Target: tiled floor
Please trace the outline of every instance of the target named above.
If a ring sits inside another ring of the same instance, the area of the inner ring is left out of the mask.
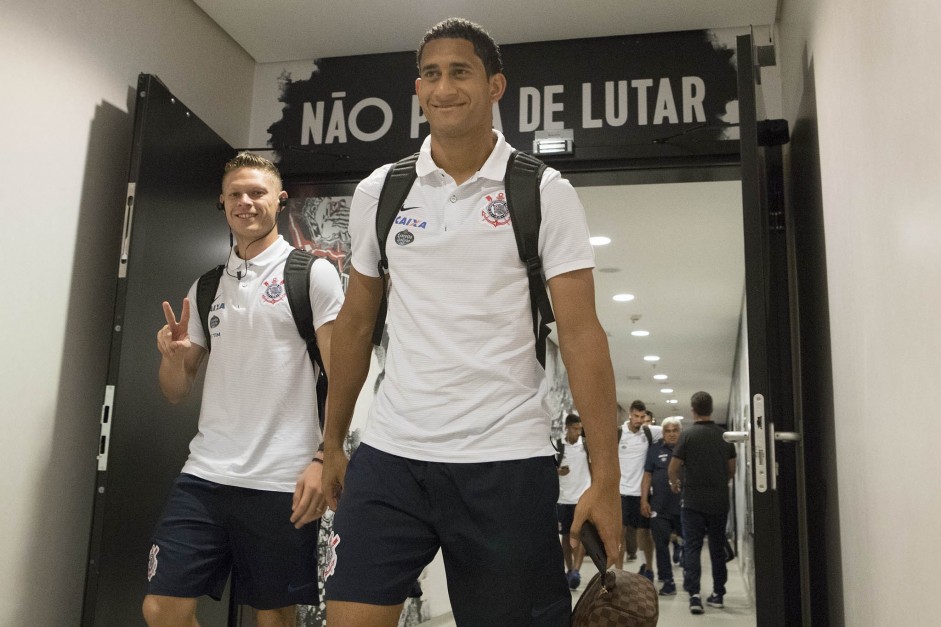
[[[701,583],[702,595],[705,611],[704,615],[690,615],[688,608],[688,595],[680,590],[675,596],[659,597],[660,617],[657,627],[675,627],[693,625],[701,627],[755,627],[755,610],[748,598],[739,568],[739,559],[737,558],[728,563],[729,575],[723,610],[705,606],[705,599],[712,591],[712,581],[708,550],[705,546],[702,555],[703,571]],[[587,558],[581,570],[582,580],[581,586],[573,592],[573,606],[591,578],[597,571]],[[448,613],[423,624],[423,627],[456,627],[452,614]],[[682,579],[682,569],[674,565],[674,579],[680,587]],[[625,563],[625,569],[639,569],[639,562]]]

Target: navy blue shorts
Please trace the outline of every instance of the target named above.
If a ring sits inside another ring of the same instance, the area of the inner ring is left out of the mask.
[[[637,529],[650,529],[650,519],[641,515],[640,504],[640,496],[631,496],[621,495],[621,504],[623,525]]]
[[[569,535],[574,520],[575,504],[557,504],[557,516],[559,523],[559,535]]]
[[[486,463],[434,463],[405,459],[360,443],[350,461],[329,544],[333,548],[325,572],[325,599],[385,606],[402,603],[418,575],[442,548],[452,609],[457,624],[510,627],[518,625],[569,626],[572,600],[566,582],[555,508],[559,490],[557,470],[552,456]]]
[[[164,510],[153,536],[147,572],[149,594],[191,598],[207,595],[217,600],[221,598],[230,570],[234,570],[234,597],[238,603],[264,610],[299,604],[319,605],[317,575],[317,545],[320,521],[315,521],[297,530],[290,521],[293,493],[264,491],[223,485],[182,473],[175,481]]]

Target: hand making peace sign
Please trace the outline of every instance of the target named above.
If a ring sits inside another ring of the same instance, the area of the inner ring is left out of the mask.
[[[182,360],[186,351],[191,345],[188,333],[188,326],[190,314],[190,304],[188,298],[184,298],[182,308],[180,321],[176,320],[175,315],[169,303],[165,300],[162,305],[167,323],[157,333],[157,348],[163,356],[173,361]]]

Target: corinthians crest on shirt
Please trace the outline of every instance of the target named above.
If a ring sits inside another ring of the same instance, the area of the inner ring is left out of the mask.
[[[262,299],[270,304],[274,304],[284,299],[285,295],[284,280],[282,279],[275,278],[264,282],[265,289],[262,294]]]
[[[511,219],[506,197],[504,192],[500,192],[494,196],[489,195],[485,197],[488,204],[482,211],[482,219],[496,228],[509,224]]]

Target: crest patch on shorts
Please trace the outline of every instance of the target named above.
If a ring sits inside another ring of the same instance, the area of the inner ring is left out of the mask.
[[[323,578],[325,582],[334,573],[337,562],[337,555],[336,548],[340,542],[340,536],[331,531],[327,547],[326,564],[324,569]]]
[[[159,553],[159,548],[155,543],[151,549],[149,553],[148,568],[147,577],[148,581],[152,580],[156,573],[158,564],[157,554]]]

